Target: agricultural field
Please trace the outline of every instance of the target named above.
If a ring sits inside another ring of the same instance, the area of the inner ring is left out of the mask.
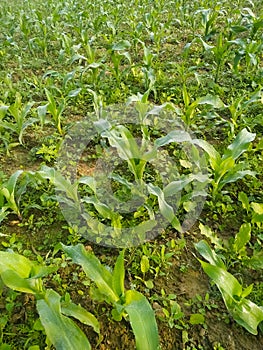
[[[64,0],[1,0],[0,7],[0,337],[0,350],[78,350],[82,349],[117,350],[263,350],[263,88],[263,2],[259,0],[220,1],[198,0],[153,1],[147,0],[114,1]]]

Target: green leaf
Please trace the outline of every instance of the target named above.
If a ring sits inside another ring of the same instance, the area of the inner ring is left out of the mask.
[[[78,350],[83,349],[87,350],[91,349],[90,343],[84,334],[76,324],[72,320],[67,317],[62,315],[61,311],[60,298],[59,294],[52,290],[47,290],[45,294],[45,298],[37,300],[37,309],[40,316],[41,322],[45,329],[47,336],[50,340],[57,350]]]
[[[248,331],[253,334],[256,335],[258,334],[257,328],[259,324],[263,321],[263,307],[258,306],[254,303],[249,300],[245,299],[244,299],[241,304],[237,305],[232,311],[233,319],[234,317],[235,321],[245,328]]]
[[[58,270],[59,267],[57,266],[49,266],[37,265],[33,265],[32,269],[30,273],[30,277],[33,278],[40,278],[48,275]]]
[[[119,300],[119,297],[113,289],[112,280],[112,276],[110,272],[102,265],[97,257],[91,252],[87,252],[82,244],[79,244],[75,246],[66,246],[62,244],[62,249],[70,256],[74,263],[81,265],[84,271],[87,275],[97,286],[100,292],[109,299],[113,303]]]
[[[215,108],[224,108],[225,106],[221,99],[218,96],[210,95],[211,94],[204,96],[200,98],[197,100],[198,104],[199,105],[206,104],[210,105]]]
[[[249,260],[247,263],[248,265],[248,267],[255,269],[263,269],[263,251],[261,251],[254,253],[254,254]]]
[[[251,133],[249,132],[245,129],[243,129],[236,137],[232,144],[228,146],[227,150],[223,156],[223,158],[232,157],[234,160],[238,158],[241,154],[247,150],[251,142],[255,139],[256,135],[255,133]]]
[[[150,305],[146,298],[140,293],[134,290],[130,290],[125,293],[125,311],[128,313],[130,321],[136,341],[136,346],[137,350],[157,350],[159,346],[158,331],[156,322],[153,310]]]
[[[77,319],[82,323],[84,324],[92,327],[96,333],[100,334],[100,325],[98,321],[94,315],[89,312],[79,305],[74,304],[74,303],[70,301],[68,302],[62,302],[61,305],[61,311],[64,315],[73,317]]]
[[[209,161],[211,166],[213,170],[215,170],[221,162],[221,157],[220,155],[211,144],[210,145],[207,141],[199,139],[195,139],[191,142],[194,144],[198,146],[204,150],[209,156]]]
[[[193,325],[200,324],[204,324],[205,322],[205,317],[201,314],[191,314],[189,323]]]
[[[116,51],[124,50],[129,48],[131,45],[129,41],[127,40],[124,40],[120,41],[116,43],[115,43],[111,46],[111,50]]]
[[[119,255],[115,264],[114,269],[112,275],[112,282],[113,288],[116,294],[120,297],[124,294],[124,281],[125,277],[124,260],[124,251],[125,253],[124,249]]]
[[[1,273],[1,277],[5,285],[10,288],[17,291],[26,293],[30,293],[34,294],[42,291],[42,284],[41,280],[37,279],[29,279],[21,278],[19,274],[12,270],[6,270]]]
[[[260,214],[258,215],[262,215],[263,213],[263,203],[259,203],[251,202],[250,204],[255,213]]]
[[[224,247],[222,245],[223,243],[221,239],[219,239],[217,235],[213,232],[212,231],[208,226],[204,226],[201,222],[199,225],[199,227],[201,234],[205,236],[210,239],[211,243],[214,244],[215,248],[218,249],[224,250]],[[202,255],[201,252],[200,254]]]
[[[247,193],[241,192],[238,195],[238,200],[242,203],[242,207],[245,209],[246,209],[247,212],[249,212],[250,206],[248,198],[246,194]]]
[[[203,261],[200,261],[201,264],[203,269],[208,276],[216,283],[221,292],[225,302],[226,305],[230,310],[233,304],[235,305],[237,301],[236,297],[240,298],[242,294],[242,287],[236,278],[231,274],[224,269],[220,267],[213,265],[210,264]]]
[[[192,140],[190,134],[187,132],[183,130],[174,130],[164,136],[155,140],[154,145],[157,148],[164,146],[173,142],[178,142],[176,143],[183,142],[189,142]]]
[[[240,228],[240,229],[235,238],[234,242],[233,247],[236,252],[240,252],[245,246],[249,241],[251,236],[251,225],[248,223],[244,223]]]
[[[140,262],[141,270],[141,271],[143,274],[148,272],[148,271],[150,267],[150,265],[148,257],[145,255],[143,255]]]
[[[22,278],[26,278],[30,277],[31,270],[34,264],[33,262],[21,255],[13,252],[6,252],[0,251],[0,274],[1,274],[7,270],[11,270],[15,272]]]
[[[179,231],[181,231],[182,230],[181,225],[179,221],[175,215],[174,212],[173,208],[166,202],[165,198],[164,193],[160,188],[149,183],[147,186],[149,193],[153,194],[153,195],[157,196],[158,200],[159,206],[160,211],[164,218],[168,220],[168,221],[173,227]]]
[[[225,184],[234,182],[238,180],[243,178],[248,175],[253,176],[257,175],[256,174],[256,172],[248,170],[239,171],[235,171],[233,168],[233,171],[230,171],[229,174],[225,175],[225,176],[221,182],[220,183],[220,188],[222,188]]]
[[[199,254],[213,265],[217,266],[221,268],[226,269],[226,268],[223,262],[219,256],[212,250],[206,241],[202,240],[196,244],[195,243],[195,247],[199,253]]]

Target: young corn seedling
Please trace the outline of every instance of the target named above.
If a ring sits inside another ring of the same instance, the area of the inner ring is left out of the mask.
[[[204,31],[203,35],[205,40],[207,40],[209,39],[217,33],[216,26],[215,27],[217,17],[218,17],[219,12],[217,11],[219,10],[218,7],[215,11],[215,9],[208,8],[210,9],[201,9],[196,11],[195,14],[196,15],[200,13],[201,15],[201,23]]]
[[[110,145],[116,149],[120,158],[126,161],[130,170],[134,177],[135,183],[138,189],[138,193],[141,193],[144,198],[146,194],[153,195],[157,198],[160,211],[163,217],[177,230],[181,231],[181,227],[178,219],[175,214],[172,206],[168,204],[168,198],[177,195],[188,185],[196,181],[204,187],[207,182],[207,176],[202,174],[201,170],[195,174],[183,176],[176,181],[171,182],[162,189],[159,187],[150,183],[145,183],[144,179],[145,169],[148,162],[155,162],[159,149],[174,142],[179,143],[190,142],[194,148],[193,141],[189,133],[182,130],[175,130],[160,138],[151,143],[149,137],[145,123],[141,125],[142,135],[141,145],[139,146],[132,134],[124,125],[120,125],[113,127],[105,120],[101,120],[95,124],[102,131],[101,136],[108,139]],[[144,123],[146,117],[152,114],[155,114],[154,109],[145,114],[144,104],[137,102],[137,107],[140,113],[140,117]],[[131,187],[136,186],[119,176],[113,178]]]
[[[19,199],[16,198],[16,189],[17,181],[19,177],[23,172],[22,170],[18,170],[13,174],[11,176],[7,182],[1,185],[0,190],[0,204],[2,216],[2,220],[6,215],[7,217],[7,210],[10,210],[15,213],[18,217],[20,219],[22,218],[21,213],[19,207]]]
[[[187,126],[190,126],[195,116],[196,110],[198,106],[205,105],[210,106],[210,108],[219,109],[224,108],[224,104],[218,96],[211,95],[207,95],[199,98],[192,102],[190,96],[188,92],[185,84],[183,84],[182,94],[183,96],[184,107],[184,111],[181,111],[182,118],[184,122],[185,122]]]
[[[243,265],[252,269],[261,269],[263,266],[263,251],[254,251],[252,256],[248,256],[247,246],[250,241],[251,237],[251,223],[246,223],[242,224],[239,230],[234,237],[232,237],[226,241],[219,238],[209,227],[205,226],[200,223],[199,227],[202,235],[206,236],[210,240],[214,247],[218,252],[220,251],[222,255],[226,257],[227,261],[227,266],[231,266],[240,260]]]
[[[215,198],[225,185],[243,178],[248,175],[255,176],[256,174],[255,172],[245,169],[244,170],[245,166],[244,162],[237,162],[237,159],[246,151],[247,151],[251,143],[255,138],[257,134],[248,132],[246,129],[243,129],[236,137],[234,141],[227,147],[227,149],[222,156],[218,153],[212,145],[207,142],[203,140],[194,140],[194,143],[199,146],[208,154],[209,158],[210,165],[212,169],[212,174],[213,178],[211,182],[212,186],[212,197]]]
[[[109,49],[110,56],[113,64],[114,69],[112,71],[118,83],[120,82],[121,77],[120,66],[123,59],[126,58],[128,61],[130,65],[131,63],[131,59],[130,55],[128,51],[126,51],[131,45],[129,41],[125,40],[118,42],[111,45]]]
[[[225,57],[229,56],[228,55],[228,50],[230,46],[231,45],[229,41],[225,40],[222,33],[219,33],[217,38],[216,45],[210,45],[206,43],[200,37],[200,40],[205,50],[211,52],[213,55],[215,64],[216,64],[215,78],[214,79],[215,83],[217,83],[219,79],[219,75],[225,61]]]
[[[81,329],[74,323],[70,317],[72,317],[85,324],[91,326],[99,335],[100,331],[99,324],[95,316],[87,311],[79,305],[74,304],[67,295],[64,301],[59,294],[52,289],[45,289],[42,278],[52,273],[58,269],[57,267],[41,265],[31,261],[23,256],[14,252],[0,251],[0,277],[4,284],[11,289],[19,292],[33,294],[36,299],[36,307],[39,314],[40,320],[45,330],[48,339],[54,346],[58,350],[74,350],[85,349],[90,350],[91,348],[89,341]]]
[[[118,257],[112,272],[102,265],[98,258],[92,253],[86,251],[83,245],[79,244],[75,246],[66,246],[62,244],[62,248],[73,261],[75,263],[81,265],[88,278],[96,284],[97,290],[93,294],[99,296],[100,300],[103,300],[113,306],[112,315],[115,320],[120,321],[124,316],[124,318],[128,317],[135,337],[137,350],[158,350],[159,348],[158,330],[153,310],[144,295],[137,291],[133,290],[125,290],[124,283],[125,276],[124,261],[124,251],[121,252]]]
[[[34,102],[30,102],[26,104],[22,104],[22,97],[18,92],[16,95],[15,103],[10,106],[9,107],[7,111],[13,118],[15,122],[9,122],[5,121],[2,123],[2,127],[12,131],[13,132],[18,135],[18,139],[20,144],[23,144],[23,135],[26,128],[33,124],[37,122],[37,118],[26,118],[34,104]]]
[[[205,272],[217,286],[221,293],[225,304],[228,310],[236,322],[243,326],[246,330],[255,335],[258,333],[257,329],[259,325],[263,320],[263,308],[250,301],[247,297],[251,292],[253,288],[253,284],[244,289],[235,277],[227,271],[226,267],[222,260],[209,246],[206,241],[201,241],[195,245],[195,246],[200,255],[208,261],[208,263],[204,261],[199,260]],[[241,245],[241,241],[237,237],[236,242],[236,246]]]
[[[62,114],[65,108],[66,102],[65,98],[63,96],[57,104],[56,99],[54,95],[46,88],[45,89],[45,93],[47,97],[48,101],[48,103],[40,108],[38,112],[42,120],[46,112],[50,113],[53,118],[56,127],[58,132],[62,135],[63,134],[61,120],[62,122]]]

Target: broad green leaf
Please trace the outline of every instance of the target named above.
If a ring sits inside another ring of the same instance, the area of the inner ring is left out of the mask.
[[[26,293],[30,293],[34,294],[42,291],[42,283],[40,279],[30,279],[22,278],[19,274],[12,270],[6,270],[1,273],[1,277],[5,285],[10,288],[14,290]]]
[[[262,215],[263,213],[263,203],[259,203],[251,202],[250,204],[255,213],[260,214],[258,215]]]
[[[213,95],[207,95],[202,97],[197,100],[198,104],[199,105],[206,104],[210,105],[215,108],[224,108],[225,106],[221,99],[217,96]]]
[[[68,97],[74,97],[78,96],[82,89],[83,88],[79,88],[72,90],[68,93]]]
[[[231,312],[233,317],[237,323],[238,323],[246,329],[251,333],[255,335],[259,334],[258,333],[257,328],[259,324],[263,321],[263,307],[258,306],[254,303],[249,300],[245,299],[243,299],[241,303],[234,308]]]
[[[244,223],[240,228],[240,229],[235,238],[233,246],[236,252],[240,252],[241,249],[245,247],[245,245],[249,242],[251,235],[251,225],[248,223]]]
[[[200,36],[199,39],[203,46],[205,50],[205,51],[209,51],[213,49],[214,47],[214,46],[207,44]]]
[[[246,298],[252,291],[253,289],[253,285],[254,287],[253,283],[251,284],[242,291],[242,298]]]
[[[189,142],[192,140],[190,134],[187,132],[183,130],[174,130],[162,137],[155,140],[154,145],[157,148],[164,146],[173,142],[178,142],[176,143],[185,142]]]
[[[246,193],[242,192],[241,191],[238,195],[238,200],[242,203],[242,207],[245,209],[246,209],[247,212],[249,212],[250,206],[250,204],[247,196]]]
[[[90,196],[92,197],[85,196],[82,200],[83,202],[93,204],[95,208],[102,217],[105,218],[112,220],[116,219],[120,219],[120,215],[112,210],[105,204],[99,201],[95,196]]]
[[[94,315],[89,312],[79,305],[74,304],[74,303],[70,301],[68,302],[61,302],[61,313],[67,316],[69,316],[73,317],[77,319],[82,323],[84,324],[92,327],[96,333],[100,334],[100,325],[98,321]]]
[[[37,300],[37,308],[40,318],[41,322],[45,329],[47,336],[50,340],[57,350],[78,350],[83,349],[87,350],[91,349],[90,343],[84,334],[81,330],[71,319],[67,317],[62,315],[61,311],[60,298],[59,294],[52,290],[47,290],[45,294],[45,298]]]
[[[197,174],[191,174],[181,178],[180,180],[170,182],[164,189],[163,192],[165,197],[172,196],[177,193],[179,193],[190,183],[195,180],[199,181],[200,182],[204,182],[208,181],[208,176],[205,174],[199,173]]]
[[[96,284],[100,292],[108,298],[109,298],[111,302],[115,302],[119,300],[119,297],[113,289],[112,282],[112,276],[110,272],[102,265],[97,257],[92,253],[86,251],[83,245],[79,244],[75,246],[66,246],[62,244],[62,249],[70,256],[74,263],[81,265],[84,271],[91,280]]]
[[[256,174],[256,172],[248,170],[244,170],[242,171],[230,171],[229,174],[225,175],[225,176],[221,182],[220,183],[220,187],[222,188],[225,184],[234,182],[238,180],[243,178],[248,175],[253,176],[257,175]]]
[[[182,91],[183,95],[183,99],[185,107],[188,107],[190,103],[190,97],[185,84],[183,84]]]
[[[221,157],[220,155],[211,144],[210,145],[207,141],[199,139],[195,139],[191,142],[194,144],[198,146],[204,150],[209,156],[209,161],[211,166],[213,170],[215,170],[221,162]]]
[[[26,278],[30,277],[31,270],[34,264],[33,262],[21,255],[13,252],[8,252],[0,251],[0,274],[7,270],[11,270],[16,272],[21,278]]]
[[[255,223],[260,227],[261,223],[263,223],[263,214],[259,214],[253,213],[252,220],[252,221],[250,222]]]
[[[249,132],[245,129],[243,129],[236,137],[232,144],[229,145],[223,157],[224,158],[230,157],[236,160],[241,154],[247,150],[251,142],[255,139],[256,135],[255,133],[251,133]]]
[[[226,305],[230,309],[234,303],[235,304],[237,301],[236,297],[240,298],[242,293],[242,287],[236,278],[231,274],[224,269],[224,268],[213,265],[210,264],[203,261],[200,261],[201,264],[203,269],[208,276],[216,283],[222,294]]]
[[[223,262],[219,256],[212,250],[206,241],[202,240],[196,244],[195,243],[195,247],[199,253],[199,254],[213,265],[217,266],[223,269],[227,269],[226,268]],[[200,232],[204,234],[205,232],[205,226],[201,225],[203,226],[199,226],[202,231]],[[207,234],[209,233],[207,232],[206,232]]]
[[[96,179],[95,181],[94,177],[90,176],[85,176],[81,177],[78,181],[80,184],[84,184],[90,187],[91,190],[95,193],[96,193]]]
[[[136,140],[131,133],[125,126],[121,125],[120,125],[113,128],[111,130],[107,130],[102,133],[101,136],[107,138],[111,146],[116,148],[118,153],[121,158],[128,161],[132,159],[141,159],[142,154],[141,153],[137,144]]]
[[[0,224],[5,218],[6,217],[8,216],[7,208],[8,209],[7,207],[1,207],[0,210]]]
[[[121,41],[120,41],[116,43],[115,43],[111,46],[111,50],[115,51],[119,51],[124,50],[130,47],[131,45],[131,43],[127,40],[123,40]]]
[[[228,174],[230,170],[232,170],[235,165],[235,162],[233,158],[226,158],[217,163],[215,169],[215,179],[217,182],[219,178],[220,179],[226,174],[227,174],[226,177],[228,177],[230,180],[234,176],[236,172],[233,171],[230,175]],[[226,181],[228,181],[224,179],[223,179]]]
[[[57,266],[51,266],[37,265],[33,265],[30,274],[30,278],[41,278],[50,274],[58,270],[59,267]]]
[[[157,350],[159,347],[158,331],[156,322],[154,312],[146,298],[140,293],[134,290],[128,290],[125,294],[125,311],[128,313],[130,322],[135,336],[136,342],[136,346],[137,350]]]
[[[13,196],[14,196],[15,187],[19,176],[23,173],[23,170],[17,170],[16,172],[11,175],[8,181],[4,184],[4,188],[6,188],[12,197]]]
[[[125,276],[124,261],[124,250],[120,252],[120,253],[115,264],[112,275],[112,282],[113,288],[116,294],[120,297],[124,294],[124,280]]]
[[[66,194],[67,198],[71,199],[74,203],[78,204],[79,202],[78,189],[78,183],[77,181],[72,184],[69,180],[68,180],[58,171],[57,171],[53,168],[46,166],[42,166],[40,170],[36,173],[41,177],[44,179],[48,179],[56,188],[57,191],[60,191]]]
[[[150,193],[156,196],[157,196],[158,200],[159,206],[160,211],[164,218],[168,220],[168,221],[173,227],[179,231],[183,230],[182,229],[179,221],[175,215],[174,212],[173,208],[166,202],[164,195],[164,193],[160,188],[149,183],[147,187]]]

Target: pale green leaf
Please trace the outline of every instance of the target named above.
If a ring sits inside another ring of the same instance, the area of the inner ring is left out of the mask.
[[[259,203],[251,202],[250,204],[255,213],[262,215],[263,213],[263,203]]]
[[[140,265],[141,267],[141,272],[144,273],[148,272],[148,271],[150,267],[150,265],[148,257],[145,255],[143,255],[141,259]]]
[[[12,270],[6,270],[1,273],[1,277],[5,285],[11,289],[21,292],[34,294],[42,291],[42,284],[41,280],[37,279],[30,279],[22,278],[19,274]]]
[[[136,342],[136,346],[137,350],[157,350],[159,346],[158,331],[156,322],[154,312],[146,298],[140,293],[134,290],[128,290],[125,294],[125,310],[128,314],[131,325],[135,336]]]
[[[94,315],[89,312],[79,305],[74,304],[74,303],[70,301],[68,302],[62,302],[61,305],[61,311],[64,315],[73,317],[77,319],[82,323],[84,324],[92,327],[96,333],[100,334],[100,325],[98,321]]]
[[[55,291],[51,290],[47,290],[45,294],[45,298],[37,300],[37,308],[40,318],[41,322],[45,329],[47,336],[50,340],[57,350],[78,350],[83,349],[87,350],[91,349],[91,347],[88,340],[84,334],[81,330],[71,319],[67,317],[62,315],[61,311],[60,302],[60,296]]]
[[[112,282],[113,288],[116,294],[120,297],[124,294],[124,281],[125,277],[124,260],[124,250],[120,252],[120,253],[115,264],[112,275]]]
[[[0,274],[7,270],[11,270],[16,272],[21,278],[27,278],[30,276],[31,270],[34,264],[30,260],[23,256],[19,254],[12,252],[8,252],[0,251]]]
[[[249,132],[245,129],[243,129],[236,137],[234,141],[228,146],[227,150],[224,155],[223,158],[232,157],[233,159],[237,159],[242,153],[246,151],[253,140],[255,139],[256,135],[255,133],[251,133]]]
[[[245,299],[243,299],[241,304],[237,305],[231,312],[235,321],[245,328],[246,330],[255,335],[257,335],[258,331],[257,330],[258,325],[263,321],[263,307],[258,306],[254,303],[249,300]]]
[[[119,300],[119,296],[114,292],[112,284],[112,276],[110,272],[102,265],[97,257],[92,253],[86,251],[83,245],[79,244],[75,246],[66,246],[62,244],[62,249],[70,256],[74,263],[81,265],[84,271],[87,275],[97,286],[100,292],[108,298],[109,298],[111,302],[115,302]]]
[[[240,229],[235,238],[233,246],[236,252],[240,252],[241,249],[245,247],[245,245],[249,242],[251,235],[251,225],[248,223],[244,223],[240,228]]]
[[[195,247],[199,253],[199,254],[213,265],[217,266],[223,269],[227,269],[226,268],[223,262],[219,256],[212,250],[206,241],[202,240],[195,244]],[[200,231],[204,233],[209,234],[205,228],[206,227],[200,224],[202,226],[198,226],[204,231]]]
[[[210,105],[215,108],[224,108],[224,104],[220,98],[218,96],[212,95],[209,94],[209,95],[204,96],[198,99],[197,101],[199,105],[206,104]]]

